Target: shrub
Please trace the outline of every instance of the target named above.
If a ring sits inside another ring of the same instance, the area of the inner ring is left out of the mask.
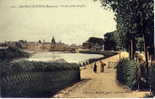
[[[0,61],[11,60],[15,58],[25,57],[29,57],[29,54],[25,52],[24,52],[18,48],[8,47],[10,48],[5,49],[0,51]]]
[[[78,65],[77,64],[63,63],[53,63],[37,62],[23,61],[12,63],[10,63],[7,61],[0,63],[0,82],[1,92],[2,97],[44,97],[49,96],[51,97],[54,93],[63,88],[71,84],[80,80],[80,70]]]
[[[79,69],[79,65],[78,65],[74,63],[52,63],[40,62],[26,61],[22,61],[11,63],[10,63],[7,61],[3,62],[0,63],[1,73],[0,71],[1,76],[3,75],[18,74],[24,72],[50,72],[54,71],[67,70],[77,70]]]
[[[134,89],[135,86],[137,82],[137,72],[139,64],[135,61],[133,60],[126,59],[122,59],[118,64],[116,68],[117,68],[117,80],[121,83],[128,86],[129,88]]]
[[[150,68],[150,81],[151,89],[154,96],[155,94],[155,64],[153,64]]]

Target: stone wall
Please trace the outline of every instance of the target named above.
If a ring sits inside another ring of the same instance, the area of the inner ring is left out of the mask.
[[[85,66],[82,66],[84,67],[80,69],[87,68],[88,68],[92,70],[93,71],[94,66],[95,62],[97,66],[97,72],[101,72],[102,67],[101,69],[101,62],[103,64],[104,62],[105,66],[105,70],[107,68],[115,68],[115,67],[119,61],[121,59],[130,57],[128,56],[130,55],[126,52],[119,52],[119,53],[113,56],[103,59],[97,61],[92,63]]]

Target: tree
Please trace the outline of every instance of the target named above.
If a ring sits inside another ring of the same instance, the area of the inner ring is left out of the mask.
[[[144,39],[144,46],[147,68],[147,72],[148,70],[148,50],[151,55],[154,55],[154,46],[152,43],[154,40],[153,36],[154,34],[154,9],[154,1],[152,0],[115,0],[100,0],[103,6],[112,8],[112,9],[115,13],[117,25],[117,30],[118,30],[120,35],[125,36],[123,37],[128,39],[124,40],[122,36],[122,41],[130,44],[129,48],[128,46],[127,48],[130,53],[130,59],[134,59],[134,53],[136,48],[135,47],[135,39],[138,37],[143,37]],[[127,45],[126,43],[125,45]]]
[[[118,0],[101,0],[101,4],[102,2],[103,6],[106,6],[111,7],[112,9],[115,13],[116,19],[115,17],[117,24],[117,29],[121,35],[129,39],[125,40],[125,42],[130,43],[128,42],[133,42],[133,47],[134,47],[135,37],[144,37],[144,43],[146,46],[146,50],[148,46],[152,48],[153,50],[153,45],[152,47],[151,43],[153,40],[153,36],[154,24],[153,20],[154,16],[153,5],[154,5],[153,0]],[[150,53],[153,53],[152,49],[151,51],[150,49]],[[136,49],[135,48],[131,48],[134,49]],[[122,39],[123,41],[123,38]]]
[[[118,34],[115,30],[114,32],[110,32],[105,34],[104,37],[104,49],[107,50],[120,50],[122,48],[119,35]]]
[[[136,44],[136,50],[141,52],[144,51],[144,38],[140,37],[136,38],[136,42],[135,40]]]
[[[91,37],[85,42],[93,43],[91,44],[96,44],[96,43],[100,45],[103,45],[104,42],[102,38],[92,37]]]

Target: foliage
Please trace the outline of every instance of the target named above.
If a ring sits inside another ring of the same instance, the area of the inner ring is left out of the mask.
[[[137,69],[139,65],[136,61],[127,59],[122,59],[118,64],[116,68],[117,68],[117,80],[121,83],[128,86],[129,88],[134,89],[137,82],[137,75],[136,77],[137,73]]]
[[[136,38],[136,50],[139,51],[144,51],[144,38],[140,37],[138,38]]]
[[[104,49],[107,50],[118,50],[122,48],[120,40],[120,37],[118,33],[116,32],[118,31],[113,31],[115,32],[110,32],[105,34],[104,37]]]
[[[80,75],[79,67],[77,64],[61,63],[53,63],[35,62],[23,61],[12,63],[7,62],[9,61],[2,61],[0,64],[0,77],[2,82],[0,85],[2,89],[2,96],[7,97],[35,97],[37,96],[42,97],[49,94],[50,95],[51,95],[59,89],[60,89],[71,83],[76,82],[74,81],[80,80],[79,75]]]
[[[5,61],[6,62],[1,62],[0,65],[1,70],[0,74],[1,74],[0,76],[4,76],[9,75],[19,74],[23,72],[49,72],[53,71],[66,70],[75,70],[79,69],[79,66],[77,64],[73,63],[72,64],[70,63],[52,63],[38,62],[22,61],[17,62],[13,63],[9,63]]]
[[[9,47],[9,48],[1,50],[0,51],[0,60],[2,61],[7,60],[11,60],[15,58],[26,57],[30,56],[29,55],[28,53],[24,52],[17,48]]]
[[[71,84],[80,80],[80,70],[78,65],[77,64],[63,63],[52,63],[36,62],[22,61],[14,63],[10,63],[7,61],[2,61],[0,64],[0,78],[1,84],[0,82],[1,92],[1,96],[4,97],[47,97],[51,96],[61,89]]]
[[[50,97],[58,91],[71,84],[80,80],[80,71],[79,66],[75,64],[63,63],[51,63],[35,62],[23,61],[14,63],[4,62],[0,63],[0,78],[1,84],[0,82],[1,92],[1,96],[4,97],[46,97]]]
[[[112,9],[115,13],[115,19],[117,23],[117,27],[118,33],[119,33],[121,37],[122,45],[126,48],[128,48],[129,41],[133,39],[134,41],[135,37],[140,37],[144,36],[146,45],[151,47],[150,50],[151,48],[150,52],[153,52],[153,44],[151,43],[154,39],[153,40],[154,26],[154,13],[153,8],[154,4],[153,0],[118,0],[100,0],[102,4],[104,7],[108,7],[112,8]]]
[[[155,64],[153,64],[150,69],[150,79],[151,89],[154,96],[155,96]]]
[[[100,45],[103,45],[103,40],[104,39],[95,37],[91,37],[86,41],[90,43],[96,44],[96,43]]]

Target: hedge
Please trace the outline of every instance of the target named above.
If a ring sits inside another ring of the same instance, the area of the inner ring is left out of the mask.
[[[117,68],[117,80],[121,83],[128,86],[129,88],[134,89],[137,83],[137,72],[139,64],[135,61],[133,60],[126,59],[122,59],[118,64],[116,68]]]
[[[0,63],[0,69],[1,67],[0,73],[0,77],[2,77],[4,75],[10,75],[17,74],[23,72],[50,72],[54,71],[67,70],[77,70],[79,69],[79,65],[74,63],[61,63],[53,62],[55,63],[46,62],[42,62],[26,61],[25,60],[21,61],[12,63],[7,62],[9,61],[4,61]]]
[[[151,64],[153,65],[150,67],[150,81],[151,89],[154,96],[155,94],[155,64]]]
[[[10,63],[6,61],[4,62],[0,63],[0,80],[1,94],[0,96],[5,97],[47,97],[51,96],[61,89],[75,82],[80,81],[80,72],[79,65],[72,63],[73,64],[67,63],[53,63],[37,62],[23,61],[12,63]]]

